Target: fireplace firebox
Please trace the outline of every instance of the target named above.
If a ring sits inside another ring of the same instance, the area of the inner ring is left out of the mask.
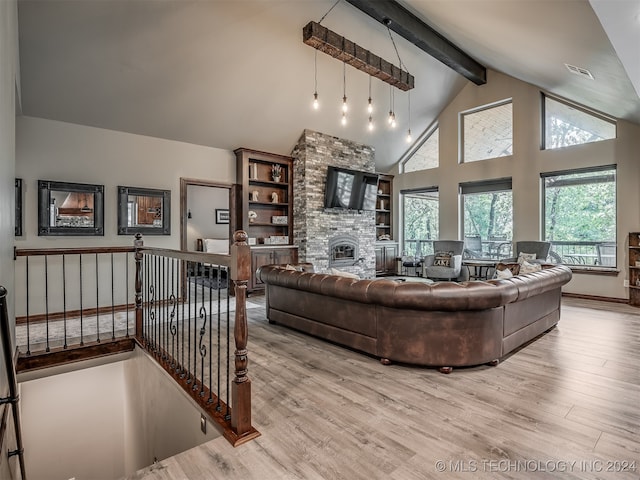
[[[341,235],[330,238],[329,241],[329,267],[344,266],[352,266],[357,262],[359,258],[358,239],[349,235]]]

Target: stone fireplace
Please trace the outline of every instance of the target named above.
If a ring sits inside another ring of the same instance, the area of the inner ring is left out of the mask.
[[[374,150],[372,147],[305,129],[292,153],[294,160],[294,193],[293,208],[294,220],[293,228],[294,244],[298,246],[299,260],[303,262],[312,262],[321,273],[329,268],[336,268],[358,274],[364,278],[375,278],[375,213],[370,211],[350,211],[328,210],[324,208],[324,199],[327,170],[328,166],[333,166],[369,172],[375,172]]]

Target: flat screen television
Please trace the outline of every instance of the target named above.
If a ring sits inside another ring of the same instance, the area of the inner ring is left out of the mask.
[[[355,210],[375,210],[378,184],[378,174],[330,166],[327,171],[327,177],[325,195],[325,208],[331,208]]]

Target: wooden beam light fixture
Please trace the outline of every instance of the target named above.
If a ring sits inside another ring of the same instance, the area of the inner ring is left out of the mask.
[[[303,29],[303,42],[312,47],[342,61],[351,66],[402,90],[407,91],[414,88],[414,77],[407,72],[347,39],[330,30],[316,22],[310,21]]]

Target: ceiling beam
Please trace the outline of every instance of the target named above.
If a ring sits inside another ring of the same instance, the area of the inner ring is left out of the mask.
[[[378,21],[382,23],[401,36],[477,85],[482,85],[486,83],[486,68],[402,6],[396,0],[345,0],[349,3]]]

